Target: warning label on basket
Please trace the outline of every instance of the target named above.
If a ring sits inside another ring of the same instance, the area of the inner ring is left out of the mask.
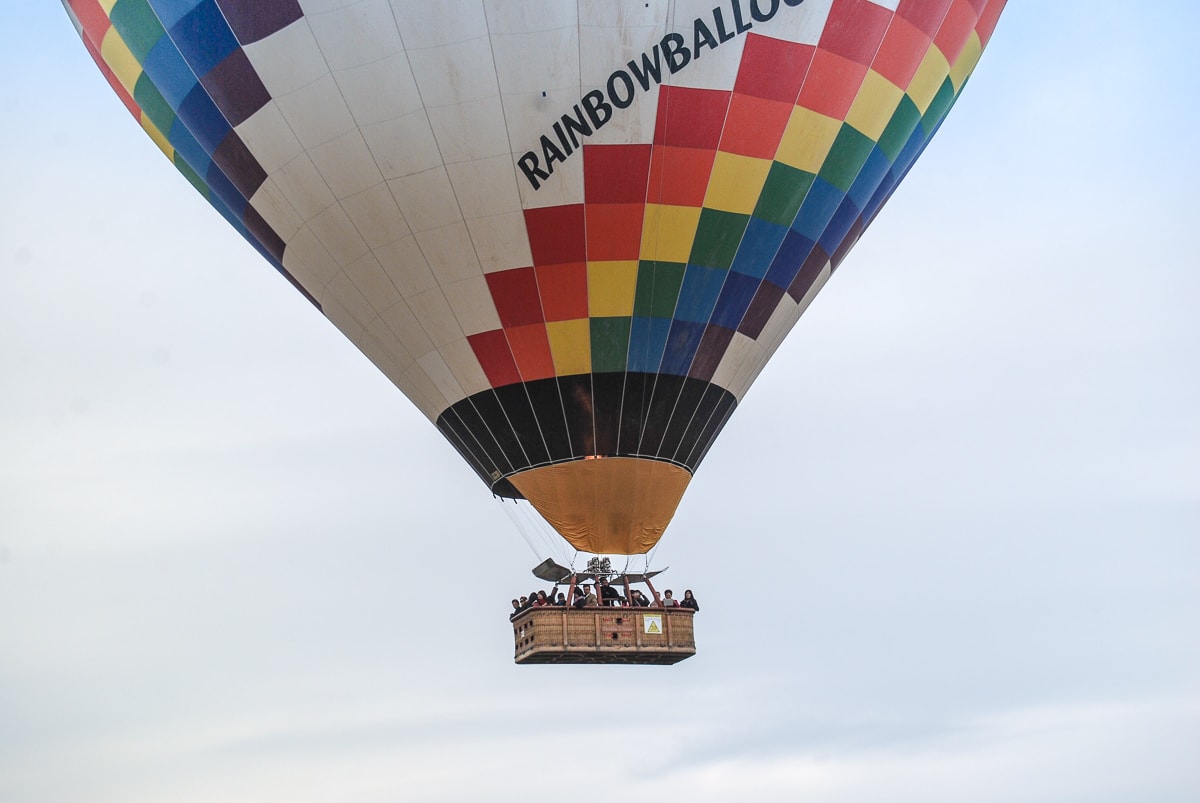
[[[662,614],[644,614],[644,632],[647,634],[660,634],[663,632],[662,625]]]

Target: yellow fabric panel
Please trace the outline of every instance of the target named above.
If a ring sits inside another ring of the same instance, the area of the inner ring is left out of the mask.
[[[777,153],[776,160],[795,168],[814,174],[818,173],[840,130],[842,123],[835,119],[798,106],[793,110]]]
[[[142,72],[142,68],[115,28],[110,27],[106,33],[101,44],[101,54],[103,59],[126,90],[132,97],[137,82]]]
[[[169,142],[167,138],[150,120],[145,114],[142,114],[139,122],[143,128],[152,140],[167,157],[173,161],[175,152],[173,147]]]
[[[590,325],[588,318],[564,321],[547,322],[546,328],[557,376],[591,373]]]
[[[587,266],[588,286],[588,310],[591,317],[624,317],[631,316],[633,312],[636,289],[638,262],[632,261],[607,261],[589,262]]]
[[[700,207],[688,207],[653,204],[646,204],[640,255],[640,259],[684,263],[688,261],[695,236],[701,211]]]
[[[111,18],[112,10],[118,0],[98,0],[98,5],[100,5],[105,12],[105,14]]]
[[[753,213],[772,164],[771,160],[762,159],[717,151],[704,202],[705,207],[718,210],[749,215]]]
[[[670,463],[642,458],[615,457],[584,459],[526,470],[508,478],[537,511],[575,548],[583,552],[630,555],[647,553],[658,542],[671,519],[691,478],[689,471]]]
[[[919,110],[924,114],[949,73],[950,66],[945,57],[938,48],[931,46],[909,85],[907,93]]]
[[[950,71],[950,76],[956,92],[961,90],[965,82],[976,66],[982,54],[983,46],[976,31],[972,31],[963,49]]]
[[[879,140],[904,94],[902,90],[874,70],[868,71],[865,79],[846,118],[846,122],[875,142]]]

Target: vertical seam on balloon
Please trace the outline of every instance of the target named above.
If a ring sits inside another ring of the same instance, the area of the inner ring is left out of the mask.
[[[516,359],[516,355],[512,348],[511,340],[510,342],[507,329],[501,321],[500,330],[513,357],[520,380],[520,384],[527,400],[536,426],[538,430],[538,434],[548,458],[553,461],[552,454],[543,429],[542,424],[538,417],[538,413],[528,389],[528,384],[530,380],[527,380],[522,372],[520,363]],[[492,42],[491,20],[488,15],[487,3],[481,0],[481,6],[483,13],[487,35],[489,52],[491,55],[493,66],[493,76],[496,83],[497,98],[500,103],[502,116],[505,122],[505,135],[509,145],[511,158],[511,136],[509,135],[508,128],[507,116],[504,112],[503,96],[500,90],[498,76],[498,70],[496,62],[495,52]],[[530,248],[531,264],[530,268],[533,276],[535,288],[538,288],[538,298],[539,308],[541,315],[543,329],[545,330],[545,318],[544,307],[542,303],[540,290],[537,280],[536,261],[532,256],[532,247]],[[525,225],[526,238],[528,239],[528,224],[524,214],[524,206],[522,203],[522,218]],[[526,453],[526,466],[532,467],[532,462]],[[566,430],[566,418],[564,409],[563,413],[564,425],[564,430]],[[503,411],[503,405],[497,393],[497,400]],[[547,347],[549,350],[548,333],[546,330],[547,342]],[[514,180],[516,176],[516,169],[514,164]],[[474,243],[472,240],[472,249],[475,249]],[[505,411],[506,420],[508,417],[507,411]],[[551,360],[553,360],[553,354],[551,350]],[[518,474],[520,469],[513,472]],[[457,192],[455,195],[457,202]],[[561,405],[561,395],[560,397],[560,407]],[[522,445],[522,450],[524,453],[524,448]],[[453,184],[451,188],[453,192]]]
[[[457,193],[449,179],[448,171],[446,169],[446,161],[441,145],[435,133],[433,139],[441,162],[440,166],[443,172],[446,173],[447,181],[450,185],[451,192],[454,196],[460,217],[465,227],[466,225],[466,217],[463,212],[462,205]],[[404,36],[396,19],[396,14],[394,6],[389,2],[388,7],[393,19],[393,23],[396,28],[397,36],[400,41],[405,60],[408,65],[410,72],[412,72],[412,66],[409,47],[405,41]],[[513,459],[516,455],[510,455],[491,431],[489,426],[481,414],[480,418],[488,429],[489,433],[496,442],[500,452],[510,464],[510,466],[514,466],[518,463]],[[497,407],[501,411],[505,417],[505,421],[513,431],[515,436],[516,431],[512,424],[507,412],[495,388],[491,387],[489,382],[489,387],[486,392],[490,392],[495,396]],[[414,84],[421,106],[422,112],[425,116],[426,122],[429,123],[428,114],[426,110],[426,104],[423,91],[419,82],[415,80],[415,73],[413,73],[414,77]],[[518,437],[513,438],[521,452],[521,456],[524,458],[523,463],[528,466],[531,462],[529,456],[525,451],[524,446]],[[415,244],[433,273],[432,268],[429,264],[429,260],[416,237],[416,232],[412,232]],[[471,238],[471,246],[472,250],[475,254],[476,260],[480,267],[480,276],[486,275],[482,269],[482,263],[479,259],[479,255],[473,240]],[[487,20],[486,6],[481,2],[481,7],[484,13],[485,24],[488,24],[489,46],[490,49],[490,24]],[[436,285],[444,300],[445,298],[441,282],[435,274],[434,275]],[[508,340],[507,333],[503,331],[503,327],[500,328],[505,339],[506,346],[512,355],[512,349],[511,344]],[[452,408],[454,403],[448,401],[447,406],[443,412]],[[397,206],[399,209],[399,203],[392,192],[389,185],[389,193],[392,193],[393,200],[397,202]],[[424,327],[419,320],[416,320],[417,325],[425,332]],[[544,435],[543,437],[539,427],[539,434],[545,446]],[[500,97],[498,82],[497,84],[497,97]],[[478,409],[474,407],[474,402],[471,401],[472,406],[478,413]],[[463,327],[455,320],[461,331]],[[432,344],[435,340],[430,336],[429,338]],[[439,350],[435,342],[434,351]],[[470,395],[464,395],[464,398],[470,399]],[[469,227],[468,229],[468,239],[470,239]],[[503,112],[503,104],[501,101],[501,108]],[[432,134],[432,126],[430,123],[430,129]],[[479,362],[477,356],[475,361]],[[515,473],[515,470],[509,473]],[[430,334],[426,331],[427,336]],[[532,409],[532,401],[530,405]],[[403,209],[401,213],[403,216]],[[465,338],[465,331],[463,332]]]

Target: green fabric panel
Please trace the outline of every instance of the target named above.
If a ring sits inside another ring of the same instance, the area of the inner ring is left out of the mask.
[[[902,99],[880,138],[878,144],[879,148],[893,165],[922,118],[919,110],[906,94]]]
[[[592,371],[597,373],[610,372],[618,372],[626,370],[631,322],[631,317],[598,317],[590,319],[590,327],[592,358]]]
[[[940,122],[946,115],[953,104],[955,97],[953,82],[947,77],[939,89],[922,119],[921,124],[927,136],[932,135]]]
[[[732,262],[749,220],[750,216],[705,208],[701,212],[693,247],[689,259],[690,264],[711,268],[728,269]]]
[[[875,144],[872,140],[849,125],[843,124],[829,154],[826,158],[819,173],[820,177],[844,192],[848,191]]]
[[[176,152],[173,160],[176,167],[184,176],[197,190],[207,200],[210,196],[210,189],[201,176]]]
[[[143,72],[139,77],[134,90],[134,98],[144,113],[157,128],[165,135],[169,134],[176,117],[175,113],[147,75]]]
[[[772,166],[753,214],[756,218],[787,227],[794,221],[800,207],[811,186],[815,175],[775,161]]]
[[[634,308],[634,315],[640,317],[672,318],[680,290],[686,265],[678,263],[651,261],[641,261],[639,265]]]
[[[143,63],[151,49],[165,33],[164,29],[153,11],[145,0],[117,0],[110,15],[111,22],[139,63]]]

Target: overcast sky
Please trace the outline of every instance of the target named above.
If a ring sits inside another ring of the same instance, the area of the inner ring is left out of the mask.
[[[511,596],[538,586],[528,571],[539,559],[475,476],[422,415],[210,209],[170,166],[104,84],[58,3],[4,3],[0,143],[0,800],[8,802],[539,800],[618,795],[632,800],[988,803],[1192,803],[1200,788],[1200,255],[1197,246],[1196,4],[1013,0],[962,99],[908,180],[792,333],[709,453],[655,559],[673,588],[696,590],[699,654],[675,667],[514,667],[506,610]]]

